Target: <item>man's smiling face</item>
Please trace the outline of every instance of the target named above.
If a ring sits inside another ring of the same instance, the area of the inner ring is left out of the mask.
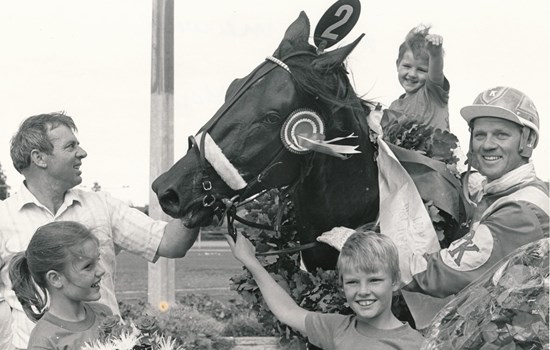
[[[476,165],[481,174],[485,175],[489,182],[497,179],[509,172],[527,163],[528,159],[521,156],[519,151],[520,146],[522,130],[520,125],[503,119],[491,117],[480,117],[473,120],[472,135],[472,150],[475,156]]]
[[[48,134],[50,140],[53,146],[53,150],[51,154],[46,154],[47,170],[48,176],[55,180],[65,190],[72,188],[82,182],[80,167],[82,163],[82,159],[87,156],[86,151],[82,149],[76,137],[71,129],[64,125],[61,125],[50,130]]]

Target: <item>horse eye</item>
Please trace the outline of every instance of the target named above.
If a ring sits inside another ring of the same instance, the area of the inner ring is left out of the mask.
[[[279,114],[275,113],[269,113],[264,117],[264,121],[269,124],[276,124],[280,122],[281,121],[281,117]]]

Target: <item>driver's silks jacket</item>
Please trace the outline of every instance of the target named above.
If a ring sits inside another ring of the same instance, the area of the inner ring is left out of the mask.
[[[476,209],[470,231],[461,238],[455,241],[447,248],[431,254],[413,254],[410,259],[412,281],[405,281],[404,290],[414,291],[438,297],[445,297],[457,293],[517,248],[529,243],[549,236],[549,185],[536,177],[533,164],[528,163],[487,184],[484,188],[484,194]]]

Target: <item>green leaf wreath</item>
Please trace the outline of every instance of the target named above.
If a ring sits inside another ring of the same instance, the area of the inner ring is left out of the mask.
[[[450,170],[458,177],[455,166],[459,159],[453,154],[458,145],[458,138],[452,133],[423,124],[413,119],[400,118],[384,128],[384,140],[397,146],[419,152],[430,158],[443,162],[449,166]]]
[[[549,349],[549,239],[545,238],[517,249],[461,292],[437,314],[427,332],[427,339],[423,346],[423,350],[494,349]]]

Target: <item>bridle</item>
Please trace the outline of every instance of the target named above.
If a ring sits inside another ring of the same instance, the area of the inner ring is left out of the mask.
[[[282,68],[292,76],[292,72],[285,62],[294,57],[306,55],[311,56],[317,56],[313,53],[308,51],[297,51],[280,59],[270,56],[251,73],[232,96],[200,130],[197,136],[189,136],[189,147],[197,150],[202,177],[201,186],[205,194],[202,199],[202,206],[206,208],[213,207],[214,213],[221,214],[222,220],[225,215],[227,219],[227,227],[229,235],[236,239],[236,230],[234,224],[235,220],[249,226],[260,229],[274,231],[278,233],[294,230],[295,226],[283,223],[283,214],[285,206],[289,203],[291,194],[299,183],[303,181],[311,169],[313,154],[309,155],[306,165],[302,167],[300,176],[290,185],[281,190],[279,194],[279,206],[274,226],[258,224],[237,216],[237,208],[253,200],[265,192],[265,190],[255,195],[251,196],[256,186],[261,183],[268,173],[281,164],[280,158],[288,151],[283,145],[270,162],[249,182],[243,179],[239,172],[223,154],[209,133],[221,118],[246,91],[259,80],[277,68]],[[229,187],[238,193],[231,198],[217,198],[212,192],[212,182],[207,171],[209,164]],[[271,255],[296,252],[316,246],[318,242],[313,242],[288,249],[258,253],[256,255]],[[224,206],[213,206],[220,201]]]

